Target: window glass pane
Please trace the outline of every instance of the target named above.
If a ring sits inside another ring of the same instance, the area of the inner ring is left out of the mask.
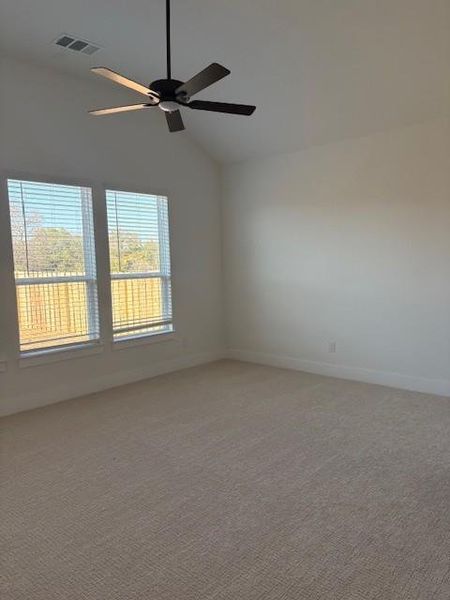
[[[158,204],[165,200],[157,196],[111,191],[107,191],[108,220],[110,252],[111,273],[158,272],[160,268],[160,238],[158,218]]]
[[[112,292],[114,300],[113,305],[113,317],[114,327],[117,333],[122,329],[127,329],[131,326],[135,327],[139,330],[153,324],[157,324],[163,322],[167,316],[164,314],[163,283],[161,278],[139,278],[137,279],[116,279],[112,280]]]
[[[9,179],[8,184],[15,275],[17,290],[17,301],[21,351],[43,349],[94,340],[99,338],[95,257],[91,189],[83,187],[15,180]]]
[[[86,274],[89,269],[88,260],[94,258],[92,223],[91,193],[89,188],[32,182],[9,180],[8,185],[15,268],[17,276],[34,276],[43,277],[63,275],[70,273]]]
[[[87,284],[84,282],[68,283],[60,283],[17,286],[17,299],[22,351],[41,349],[61,345],[81,343],[92,339],[90,333],[87,294]]]
[[[173,331],[172,314],[168,217],[167,197],[107,190],[106,194],[107,204],[110,253],[113,326],[115,339]]]

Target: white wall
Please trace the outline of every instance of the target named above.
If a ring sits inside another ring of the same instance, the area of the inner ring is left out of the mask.
[[[450,121],[441,119],[412,127],[228,167],[223,172],[223,254],[225,270],[227,344],[235,357],[450,395]],[[24,368],[18,364],[13,288],[6,256],[10,251],[0,217],[0,395],[3,413],[25,409],[222,356],[223,351],[222,288],[220,241],[220,182],[217,166],[184,134],[167,134],[162,114],[153,110],[97,120],[85,114],[91,108],[136,101],[136,97],[97,80],[89,82],[6,58],[1,64],[0,115],[0,166],[3,171],[93,183],[97,212],[102,216],[100,184],[105,183],[150,191],[166,191],[170,198],[174,300],[178,340],[114,352],[106,339],[102,353],[83,358]],[[335,340],[337,353],[329,354],[328,343]],[[3,214],[6,200],[3,188],[1,199]]]
[[[19,366],[15,323],[14,294],[7,257],[9,246],[5,234],[4,222],[6,197],[4,188],[0,199],[3,206],[0,241],[1,260],[0,281],[1,311],[0,358],[6,371],[0,373],[0,392],[3,413],[20,410],[204,361],[220,356],[223,350],[220,235],[220,184],[218,168],[189,138],[187,133],[168,134],[163,114],[158,110],[95,119],[86,114],[87,109],[118,104],[140,102],[139,98],[108,83],[101,83],[93,76],[91,81],[80,80],[24,63],[6,59],[1,62],[0,123],[0,167],[7,173],[13,171],[25,174],[93,183],[97,214],[102,218],[100,184],[127,186],[134,190],[168,192],[170,207],[174,305],[177,340],[112,352],[108,339],[104,341],[103,352],[89,357],[25,368]]]
[[[440,119],[412,127],[314,148],[307,151],[233,165],[224,170],[223,224],[228,343],[234,357],[408,388],[450,395],[450,119]],[[328,353],[329,343],[336,341],[336,354]]]

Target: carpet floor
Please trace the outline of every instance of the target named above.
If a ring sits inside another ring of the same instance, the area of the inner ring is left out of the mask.
[[[232,361],[219,361],[3,419],[1,533],[3,549],[3,600],[450,600],[450,399]]]

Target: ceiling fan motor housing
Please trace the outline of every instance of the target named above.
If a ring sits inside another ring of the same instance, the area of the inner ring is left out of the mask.
[[[176,94],[176,91],[184,82],[173,79],[161,79],[153,82],[149,85],[149,88],[160,96],[159,106],[164,110],[170,112],[178,109],[177,102],[185,103],[189,101],[189,97],[184,93]]]

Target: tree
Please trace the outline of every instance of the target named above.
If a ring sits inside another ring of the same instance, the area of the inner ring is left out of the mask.
[[[111,270],[114,272],[143,272],[159,270],[160,266],[159,255],[159,244],[154,240],[142,241],[139,235],[133,232],[120,231],[118,236],[114,233],[110,235],[109,243],[110,251]]]
[[[73,234],[64,228],[48,227],[40,227],[35,229],[33,234],[29,242],[29,269],[34,272],[83,273],[85,268],[84,263],[84,256],[83,241],[81,235],[77,235]]]

